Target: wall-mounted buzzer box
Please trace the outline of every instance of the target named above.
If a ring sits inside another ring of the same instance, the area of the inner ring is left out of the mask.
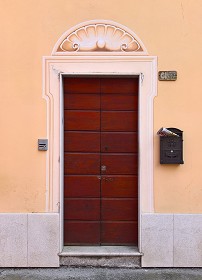
[[[184,164],[183,157],[183,131],[180,130],[176,128],[166,128],[166,130],[170,131],[174,134],[177,134],[175,135],[170,135],[168,136],[164,135],[160,136],[160,163],[163,164]]]

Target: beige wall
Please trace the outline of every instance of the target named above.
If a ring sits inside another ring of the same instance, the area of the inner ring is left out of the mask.
[[[37,152],[37,138],[46,137],[46,104],[42,96],[42,56],[51,54],[53,46],[63,32],[78,23],[92,19],[107,19],[119,22],[133,30],[141,39],[145,45],[150,55],[158,56],[158,70],[178,70],[178,78],[177,82],[158,82],[158,95],[155,99],[154,108],[154,156],[154,176],[155,208],[156,212],[170,212],[195,213],[202,212],[202,151],[200,147],[202,132],[198,131],[200,127],[202,114],[201,110],[202,104],[200,81],[202,70],[202,0],[176,0],[128,0],[127,2],[114,0],[8,0],[0,0],[0,30],[1,34],[0,53],[1,57],[0,78],[1,89],[0,116],[1,143],[0,150],[0,212],[41,212],[45,211],[46,180],[45,176],[46,152]],[[178,166],[167,166],[159,164],[159,140],[155,133],[161,126],[170,127],[178,127],[184,131],[184,156],[185,164]]]

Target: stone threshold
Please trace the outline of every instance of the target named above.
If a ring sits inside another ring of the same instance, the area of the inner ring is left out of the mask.
[[[64,246],[62,252],[58,254],[61,257],[133,257],[138,256],[136,257],[141,257],[143,254],[139,252],[137,247],[133,246]]]

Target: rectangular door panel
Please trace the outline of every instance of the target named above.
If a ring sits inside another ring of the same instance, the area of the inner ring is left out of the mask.
[[[102,175],[101,186],[101,193],[103,198],[119,198],[117,197],[124,198],[137,198],[138,196],[138,178],[137,176],[123,175],[113,175],[105,176],[107,175]]]
[[[111,153],[115,152],[124,153],[129,153],[129,152],[133,153],[137,153],[138,149],[138,138],[137,133],[128,132],[126,133],[121,132],[117,133],[107,132],[103,132],[105,133],[101,133],[101,152],[105,152],[105,153],[109,152]]]
[[[101,80],[101,93],[113,93],[118,94],[116,93],[126,94],[130,93],[131,94],[137,95],[138,93],[138,79],[136,78],[123,78],[119,77],[121,78],[106,78]]]
[[[108,174],[114,174],[133,175],[137,174],[138,164],[138,158],[136,154],[102,154],[101,157],[101,166],[106,166],[106,170],[103,170],[103,168],[101,168],[102,172],[103,175]]]
[[[85,244],[92,245],[100,245],[100,222],[95,221],[91,222],[87,221],[69,221],[65,220],[64,223],[64,245],[87,245]]]
[[[100,176],[86,176],[71,175],[69,176],[64,176],[64,197],[67,198],[75,198],[94,197],[99,197],[100,199]]]
[[[137,244],[138,240],[138,227],[137,222],[102,222],[101,225],[101,241],[102,245],[127,245],[131,244],[132,245]]]
[[[138,107],[138,96],[126,94],[104,94],[102,95],[101,96],[101,109],[104,110],[134,110],[136,111]]]
[[[104,221],[137,221],[138,216],[137,209],[137,199],[104,199],[103,197],[102,202],[101,219]]]
[[[100,80],[99,78],[73,77],[74,78],[70,78],[64,79],[64,83],[63,85],[65,94],[70,93],[89,94],[100,94]]]
[[[100,174],[100,154],[75,154],[65,153],[64,156],[64,173],[67,174],[73,174],[71,175],[80,174],[84,174],[88,175],[95,174]]]
[[[138,122],[137,121],[137,113],[133,112],[121,111],[116,111],[110,112],[106,111],[102,111],[101,116],[101,131],[137,131]]]
[[[65,110],[64,113],[65,122],[64,123],[64,129],[67,130],[88,130],[93,131],[91,130],[98,131],[100,130],[100,112],[98,111],[73,111]]]
[[[84,110],[99,110],[100,108],[100,95],[96,94],[65,94],[64,97],[64,109],[74,109],[79,110],[77,109]]]
[[[64,151],[67,152],[100,152],[100,133],[98,132],[79,132],[81,131],[67,132],[67,130],[64,134]]]
[[[73,199],[64,199],[64,219],[69,220],[100,220],[100,200],[99,198],[91,199],[86,198],[84,199],[76,199],[71,198]]]

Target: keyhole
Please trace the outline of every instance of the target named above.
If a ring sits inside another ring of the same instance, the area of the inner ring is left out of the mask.
[[[105,151],[108,151],[108,147],[106,145],[105,147]]]

